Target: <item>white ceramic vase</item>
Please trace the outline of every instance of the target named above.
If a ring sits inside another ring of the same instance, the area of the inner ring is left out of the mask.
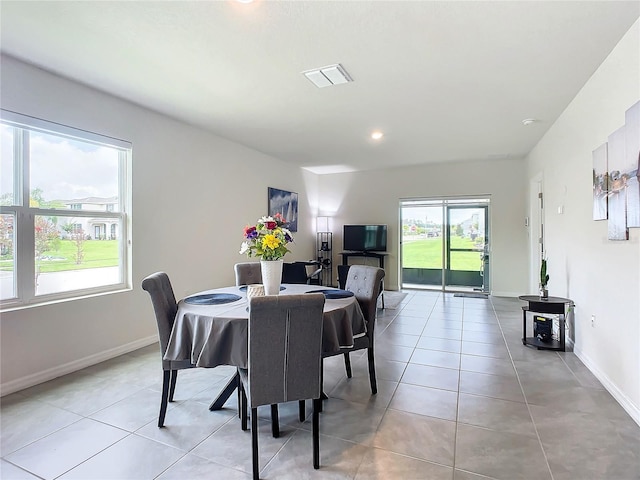
[[[279,295],[282,276],[283,263],[282,259],[278,260],[261,260],[261,265],[262,281],[264,288],[265,295]]]

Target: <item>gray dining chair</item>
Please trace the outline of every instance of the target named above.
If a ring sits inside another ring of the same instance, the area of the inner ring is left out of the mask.
[[[243,262],[234,264],[234,268],[236,280],[236,286],[239,286],[253,284],[261,284],[262,282],[261,266],[260,262]]]
[[[146,277],[142,282],[142,288],[149,293],[155,314],[158,330],[161,356],[164,357],[177,311],[177,304],[171,283],[167,274],[163,272],[156,272]],[[163,427],[168,403],[173,401],[177,378],[178,370],[196,367],[189,361],[170,361],[162,359],[163,381],[161,404],[158,422],[158,427]]]
[[[354,339],[354,346],[346,351],[343,349],[338,352],[324,352],[325,357],[344,354],[345,366],[347,377],[351,379],[352,373],[349,352],[363,349],[367,349],[369,375],[372,394],[377,394],[377,386],[375,370],[374,349],[374,333],[377,308],[377,300],[381,292],[382,283],[385,273],[383,269],[375,267],[362,265],[353,265],[349,267],[345,289],[353,292],[360,306],[366,322],[367,331],[365,335]]]
[[[272,426],[277,426],[277,403],[313,399],[312,431],[313,467],[319,469],[319,417],[321,386],[322,342],[324,295],[320,293],[291,295],[252,297],[249,301],[248,345],[248,369],[239,369],[241,397],[241,429],[247,430],[247,403],[251,409],[252,459],[254,480],[259,479],[258,436],[258,406],[271,405]],[[274,430],[273,434],[277,437],[278,431]]]

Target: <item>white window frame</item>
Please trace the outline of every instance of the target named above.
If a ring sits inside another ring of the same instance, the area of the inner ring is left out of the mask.
[[[0,206],[0,213],[14,215],[14,289],[17,297],[0,301],[0,312],[49,303],[76,299],[99,294],[110,293],[131,289],[131,168],[132,144],[129,142],[5,110],[0,108],[0,122],[18,129],[18,134],[14,136],[14,204],[10,206]],[[36,131],[119,149],[119,179],[118,212],[108,211],[88,211],[71,209],[37,208],[29,206],[30,198],[28,144],[28,135],[23,134],[25,130]],[[119,247],[119,278],[117,283],[82,289],[78,289],[48,294],[36,295],[35,273],[35,251],[34,222],[37,215],[73,218],[85,217],[90,218],[95,217],[117,219],[121,227]]]

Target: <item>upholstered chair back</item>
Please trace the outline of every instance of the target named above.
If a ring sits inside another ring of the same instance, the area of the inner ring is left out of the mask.
[[[385,273],[383,269],[375,267],[362,265],[352,265],[349,269],[345,289],[353,292],[360,305],[367,324],[368,336],[372,337],[375,323],[377,300],[381,292],[382,287],[382,283]]]
[[[261,284],[262,280],[261,267],[260,262],[244,262],[235,264],[234,268],[237,286],[253,284]]]
[[[321,390],[321,377],[323,310],[325,299],[322,293],[304,294],[273,296],[251,297],[249,309],[248,381],[247,397],[251,408],[297,400],[320,398]],[[248,375],[241,370],[241,376]]]

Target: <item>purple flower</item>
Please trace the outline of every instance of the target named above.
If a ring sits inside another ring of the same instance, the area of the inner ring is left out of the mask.
[[[245,227],[244,232],[245,238],[250,239],[256,238],[258,235],[258,233],[255,226],[249,226]]]

